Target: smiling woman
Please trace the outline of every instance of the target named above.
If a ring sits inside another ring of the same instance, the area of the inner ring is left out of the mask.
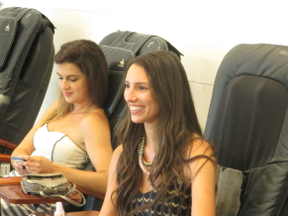
[[[213,147],[204,140],[198,121],[186,73],[178,57],[173,53],[166,51],[158,51],[138,56],[132,61],[126,76],[124,95],[129,111],[117,131],[118,139],[122,144],[114,151],[109,172],[109,182],[103,206],[100,213],[101,216],[114,215],[124,216],[128,215],[139,216],[146,215],[211,216],[215,215],[215,164]]]
[[[108,170],[113,151],[111,145],[109,124],[103,108],[108,89],[107,65],[104,54],[101,49],[96,43],[86,40],[77,40],[62,45],[60,50],[55,56],[55,60],[58,70],[60,92],[58,101],[54,102],[44,114],[38,123],[34,126],[15,150],[13,151],[12,156],[21,158],[27,160],[17,164],[13,159],[12,164],[15,169],[13,175],[22,175],[32,173],[61,173],[71,182],[99,195],[102,199],[107,189]],[[1,215],[28,215],[36,210],[41,211],[49,211],[51,206],[47,204],[37,206],[31,205],[13,205],[1,200]],[[83,170],[89,157],[97,172]]]

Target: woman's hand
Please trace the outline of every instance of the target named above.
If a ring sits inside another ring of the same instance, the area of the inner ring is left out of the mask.
[[[12,164],[15,170],[16,170],[19,175],[23,175],[28,174],[28,171],[27,171],[25,166],[21,163],[25,162],[21,160],[12,160]]]
[[[31,174],[44,173],[53,173],[54,169],[53,168],[53,162],[52,162],[48,159],[42,156],[35,156],[22,155],[18,156],[26,160],[22,162],[22,166],[24,166],[26,171],[27,172]]]

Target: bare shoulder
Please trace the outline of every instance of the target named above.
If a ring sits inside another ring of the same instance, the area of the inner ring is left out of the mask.
[[[200,137],[196,135],[193,135],[193,143],[192,141],[189,147],[190,151],[190,157],[195,157],[200,155],[204,155],[209,157],[213,157],[214,155],[214,150],[210,143],[208,143],[205,139]]]
[[[88,122],[92,120],[93,121],[108,121],[108,118],[107,118],[103,109],[98,109],[100,110],[95,110],[88,113],[83,116],[83,121],[85,122],[89,121]]]
[[[90,112],[86,114],[82,117],[80,122],[78,128],[79,131],[77,131],[81,136],[85,145],[86,148],[89,153],[93,154],[92,152],[98,148],[97,151],[98,153],[100,150],[104,151],[110,151],[112,156],[111,136],[109,124],[108,120],[103,111],[103,115],[101,112]]]
[[[85,114],[81,120],[80,125],[80,127],[86,130],[88,128],[100,127],[104,128],[109,127],[109,124],[108,119],[105,114],[103,110],[101,111],[90,112],[86,114]]]
[[[193,140],[188,148],[188,153],[187,158],[192,160],[189,163],[190,170],[192,171],[192,176],[194,176],[199,170],[203,171],[207,170],[204,168],[210,166],[209,171],[211,168],[211,172],[214,172],[215,164],[214,150],[212,146],[205,140],[201,137],[194,135]]]
[[[123,145],[122,144],[120,145],[114,150],[113,157],[115,157],[119,158],[121,154],[123,151]]]

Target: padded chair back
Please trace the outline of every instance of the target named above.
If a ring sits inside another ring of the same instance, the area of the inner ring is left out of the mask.
[[[115,135],[116,130],[117,126],[127,110],[126,102],[125,101],[123,96],[124,90],[124,84],[126,73],[126,71],[119,71],[109,70],[108,73],[108,83],[109,87],[108,96],[105,105],[105,111],[109,121],[111,133],[111,140],[112,148],[114,149],[118,146],[117,139]]]
[[[288,105],[288,47],[268,44],[257,44],[251,45],[241,44],[230,50],[224,58],[217,73],[208,118],[204,135],[206,139],[216,146],[216,160],[220,168],[219,175],[217,198],[217,216],[233,215],[244,216],[255,215],[268,216],[287,215],[287,213],[281,212],[284,207],[288,192],[288,115],[287,111]]]
[[[25,8],[13,7],[11,8],[5,8],[0,11],[0,103],[0,138],[18,145],[33,125],[43,101],[49,82],[53,65],[54,47],[53,43],[54,31],[54,26],[45,16],[36,10]],[[2,153],[12,153],[6,150]]]

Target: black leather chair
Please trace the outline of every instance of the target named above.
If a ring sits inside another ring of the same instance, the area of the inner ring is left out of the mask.
[[[218,216],[236,215],[241,216],[269,216],[288,215],[286,199],[288,194],[288,93],[288,47],[268,44],[255,44],[251,45],[241,44],[230,50],[224,58],[217,73],[207,122],[204,135],[206,139],[216,146],[216,160],[219,167],[219,176],[216,203]]]
[[[55,28],[51,22],[42,14],[38,10],[16,7],[5,8],[0,11],[0,104],[0,139],[0,143],[7,141],[14,143],[18,145],[22,140],[33,125],[43,101],[50,79],[53,65],[54,49],[54,45],[53,41]],[[11,150],[0,146],[0,152],[10,154]]]

